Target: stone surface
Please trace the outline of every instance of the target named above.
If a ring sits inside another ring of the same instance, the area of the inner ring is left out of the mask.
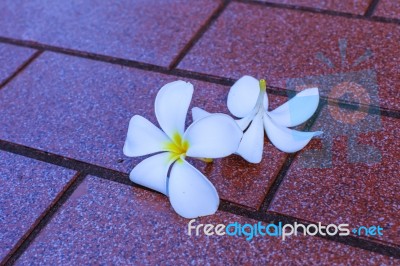
[[[380,0],[375,10],[373,15],[375,16],[391,18],[398,19],[400,19],[400,3],[399,1],[385,0]]]
[[[302,79],[311,78],[324,80],[333,76],[339,76],[339,82],[343,75],[352,80],[353,73],[364,73],[364,77],[379,91],[377,96],[371,100],[371,104],[386,108],[400,110],[400,103],[397,99],[398,92],[397,86],[400,82],[400,73],[398,46],[400,39],[400,26],[392,23],[385,23],[305,12],[241,3],[232,2],[178,66],[178,68],[225,77],[237,79],[246,74],[261,78],[267,78],[270,85],[282,88],[288,88],[292,79]],[[327,87],[321,91],[321,95],[338,98],[342,95],[331,95],[335,83],[332,87]]]
[[[4,259],[9,252],[22,240],[56,198],[65,188],[67,184],[73,177],[75,171],[64,169],[60,167],[37,161],[3,151],[0,151],[0,250],[0,262]]]
[[[244,237],[223,236],[187,235],[188,220],[180,217],[174,213],[167,199],[162,195],[92,177],[88,177],[32,243],[16,264],[21,265],[44,264],[50,265],[81,264],[149,264],[153,265],[166,264],[182,265],[191,264],[253,264],[305,264],[310,265],[333,264],[396,264],[395,259],[314,237],[294,236],[284,241],[274,237],[257,237],[247,242]],[[255,224],[256,221],[222,212],[215,215],[198,219],[195,223],[228,224],[234,222]]]
[[[202,0],[198,1],[178,0],[146,0],[132,1],[126,0],[115,3],[100,0],[80,1],[44,1],[37,0],[33,1],[1,1],[0,6],[0,36],[23,40],[33,41],[65,48],[129,59],[166,66],[170,64],[173,59],[205,22],[219,4],[219,0]]]
[[[7,44],[0,43],[0,85],[9,77],[35,52],[33,49],[23,48]]]
[[[144,158],[131,159],[124,156],[122,150],[126,135],[129,119],[134,115],[138,114],[147,118],[157,125],[154,113],[154,102],[157,91],[161,86],[178,78],[135,69],[125,68],[110,64],[51,53],[45,53],[30,66],[16,79],[0,92],[0,112],[5,115],[0,117],[0,138],[16,143],[120,171],[127,173]],[[211,165],[196,164],[210,179],[214,183],[222,198],[256,209],[262,201],[269,187],[284,161],[285,155],[266,141],[263,163],[256,165],[247,163],[237,156],[215,161]],[[212,112],[228,112],[226,103],[229,87],[191,80],[195,88],[192,105],[200,107]],[[286,99],[271,95],[271,108],[275,107]],[[191,121],[190,111],[187,120]],[[51,71],[52,75],[47,74]]]
[[[308,7],[325,10],[339,11],[342,12],[358,14],[363,15],[369,6],[370,0],[353,0],[351,1],[333,0],[316,1],[310,0],[267,0],[266,2],[278,3],[283,4],[287,4],[297,6]]]
[[[352,229],[361,226],[381,226],[383,230],[383,236],[369,236],[370,239],[375,239],[396,245],[400,245],[400,195],[400,170],[398,165],[400,153],[399,141],[400,127],[400,119],[381,117],[356,111],[340,109],[336,106],[325,107],[314,127],[325,131],[319,143],[315,142],[309,146],[306,150],[302,151],[293,163],[278,191],[273,201],[270,211],[276,212],[306,220],[325,224],[336,223],[348,223]]]

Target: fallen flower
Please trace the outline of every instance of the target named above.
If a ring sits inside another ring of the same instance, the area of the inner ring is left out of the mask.
[[[186,115],[192,98],[193,90],[193,84],[182,81],[176,81],[164,85],[157,94],[155,102],[155,113],[162,131],[146,119],[141,116],[136,115],[131,118],[123,151],[126,156],[134,157],[157,153],[136,165],[130,174],[131,181],[160,192],[168,196],[172,206],[177,213],[186,218],[194,218],[215,213],[219,204],[219,196],[214,186],[205,176],[185,160],[186,156],[197,158],[221,158],[236,152],[243,134],[240,128],[230,116],[222,114],[214,114],[198,120],[192,124],[184,131]],[[169,170],[171,174],[167,177]]]
[[[240,118],[237,122],[239,126],[244,132],[240,145],[236,153],[243,157],[247,161],[253,163],[259,163],[262,158],[264,139],[263,128],[272,144],[276,146],[281,151],[290,153],[295,152],[300,150],[308,144],[312,137],[322,134],[322,131],[312,132],[303,132],[287,128],[300,125],[311,117],[317,109],[319,101],[319,95],[318,88],[312,88],[304,90],[299,93],[287,102],[272,111],[268,112],[268,97],[266,93],[266,84],[265,80],[258,80],[249,76],[243,76],[234,84],[230,90],[227,103],[228,108],[233,115]],[[193,108],[192,112],[194,122],[211,114],[199,108]]]

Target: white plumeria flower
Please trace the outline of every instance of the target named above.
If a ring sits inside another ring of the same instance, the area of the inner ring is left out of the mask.
[[[250,163],[259,163],[262,158],[264,139],[263,127],[271,143],[281,151],[289,153],[296,152],[300,150],[308,144],[312,137],[322,134],[322,131],[312,132],[303,132],[287,128],[300,125],[311,117],[317,109],[319,101],[319,95],[318,88],[312,88],[304,90],[299,93],[287,102],[270,112],[268,110],[268,98],[266,92],[266,84],[265,80],[258,80],[249,76],[243,76],[234,84],[230,90],[227,103],[229,109],[232,114],[242,119],[236,121],[240,128],[245,132],[237,152],[241,156]],[[193,109],[193,118],[195,120],[206,117],[211,114],[199,108]]]
[[[186,115],[192,98],[193,90],[193,84],[182,81],[176,81],[167,84],[160,89],[155,99],[155,113],[162,131],[145,118],[136,115],[131,118],[123,151],[126,156],[134,157],[157,153],[139,163],[130,173],[130,178],[133,182],[160,192],[168,196],[172,206],[177,213],[186,218],[193,218],[213,214],[218,209],[219,197],[215,188],[207,178],[185,160],[186,156],[198,158],[221,158],[236,152],[243,134],[235,121],[229,115],[219,114],[211,115],[201,119],[192,124],[184,131]]]

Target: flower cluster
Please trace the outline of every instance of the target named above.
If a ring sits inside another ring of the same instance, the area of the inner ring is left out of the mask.
[[[231,113],[242,119],[236,120],[225,114],[212,114],[196,107],[192,109],[193,118],[194,122],[185,130],[185,121],[193,93],[193,85],[183,81],[177,81],[166,84],[159,91],[155,100],[155,112],[157,120],[162,130],[143,117],[136,115],[131,118],[123,151],[126,156],[134,157],[154,154],[134,167],[130,174],[131,181],[162,193],[169,197],[172,206],[177,213],[186,218],[194,218],[215,213],[219,204],[219,196],[214,186],[204,175],[186,161],[185,157],[191,157],[208,161],[212,159],[221,158],[236,153],[248,161],[254,163],[259,163],[262,157],[264,128],[272,143],[279,149],[286,152],[294,152],[301,149],[315,136],[322,132],[302,132],[287,128],[301,124],[313,114],[318,106],[319,96],[317,88],[304,90],[286,103],[268,113],[268,98],[266,92],[266,84],[264,80],[259,81],[249,76],[244,76],[233,85],[228,96],[228,107]]]

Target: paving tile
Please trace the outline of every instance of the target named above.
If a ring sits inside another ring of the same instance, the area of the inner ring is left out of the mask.
[[[399,1],[381,0],[380,0],[375,10],[373,15],[376,16],[385,17],[389,18],[400,19],[400,3]]]
[[[0,84],[13,74],[18,68],[21,65],[35,52],[35,50],[6,44],[0,44]]]
[[[203,24],[217,7],[220,2],[216,0],[202,0],[198,1],[178,0],[159,0],[119,1],[118,4],[100,0],[80,1],[36,1],[1,1],[0,6],[0,36],[23,40],[39,42],[45,44],[134,60],[166,66],[170,64],[173,59]]]
[[[120,171],[127,173],[144,158],[131,159],[124,156],[122,150],[126,135],[129,119],[136,114],[142,115],[157,125],[154,113],[154,102],[157,91],[163,85],[178,78],[79,58],[50,53],[45,53],[26,69],[23,73],[0,92],[0,112],[5,115],[0,116],[0,138],[16,143]],[[266,142],[263,164],[255,165],[247,163],[237,157],[220,160],[216,160],[210,165],[197,164],[216,186],[222,198],[256,209],[262,201],[271,182],[283,163],[285,155]],[[229,87],[191,80],[195,88],[192,106],[201,107],[211,112],[228,112],[226,103]],[[271,96],[271,108],[283,102],[286,98]]]
[[[383,230],[383,236],[367,236],[375,241],[382,241],[396,245],[400,245],[400,179],[400,171],[399,167],[400,149],[398,137],[400,133],[400,119],[368,114],[357,111],[340,109],[336,106],[330,106],[323,110],[314,127],[325,132],[319,142],[315,142],[309,146],[294,161],[278,191],[269,210],[305,220],[326,224],[335,223],[348,223],[353,229],[362,226],[381,226]]]
[[[302,0],[261,0],[262,2],[266,2],[283,4],[287,4],[297,6],[309,7],[318,9],[327,10],[338,11],[342,12],[358,14],[363,15],[366,11],[369,5],[370,0],[356,0],[350,1],[332,0],[324,1]]]
[[[296,78],[301,79],[312,77],[322,79],[329,78],[336,75],[339,80],[357,75],[362,75],[372,84],[370,94],[379,89],[378,94],[370,99],[370,104],[377,105],[387,108],[400,110],[400,102],[396,100],[398,93],[396,88],[400,81],[400,73],[398,46],[400,39],[400,26],[392,23],[382,23],[300,11],[275,8],[249,4],[232,2],[213,25],[203,36],[178,66],[178,68],[209,74],[236,79],[246,74],[261,78],[266,78],[272,86],[290,89],[290,81]],[[320,92],[325,96],[340,98],[341,95],[332,94],[333,87],[328,87]]]
[[[318,265],[331,263],[342,264],[395,264],[395,259],[314,237],[294,236],[284,241],[274,237],[257,237],[248,242],[242,237],[193,235],[187,236],[187,224],[189,220],[181,218],[173,212],[167,200],[159,194],[115,183],[94,177],[88,177],[31,244],[16,264],[21,265],[44,264],[48,265],[91,264],[140,264],[151,265],[226,264],[247,264],[252,265],[264,263],[296,264]],[[256,221],[222,212],[215,215],[198,219],[196,223],[226,224],[234,222],[255,224]]]
[[[0,150],[0,255],[0,263],[7,255],[26,235],[32,226],[36,224],[41,216],[48,207],[65,188],[68,182],[72,179],[74,172],[63,168],[6,152]]]

